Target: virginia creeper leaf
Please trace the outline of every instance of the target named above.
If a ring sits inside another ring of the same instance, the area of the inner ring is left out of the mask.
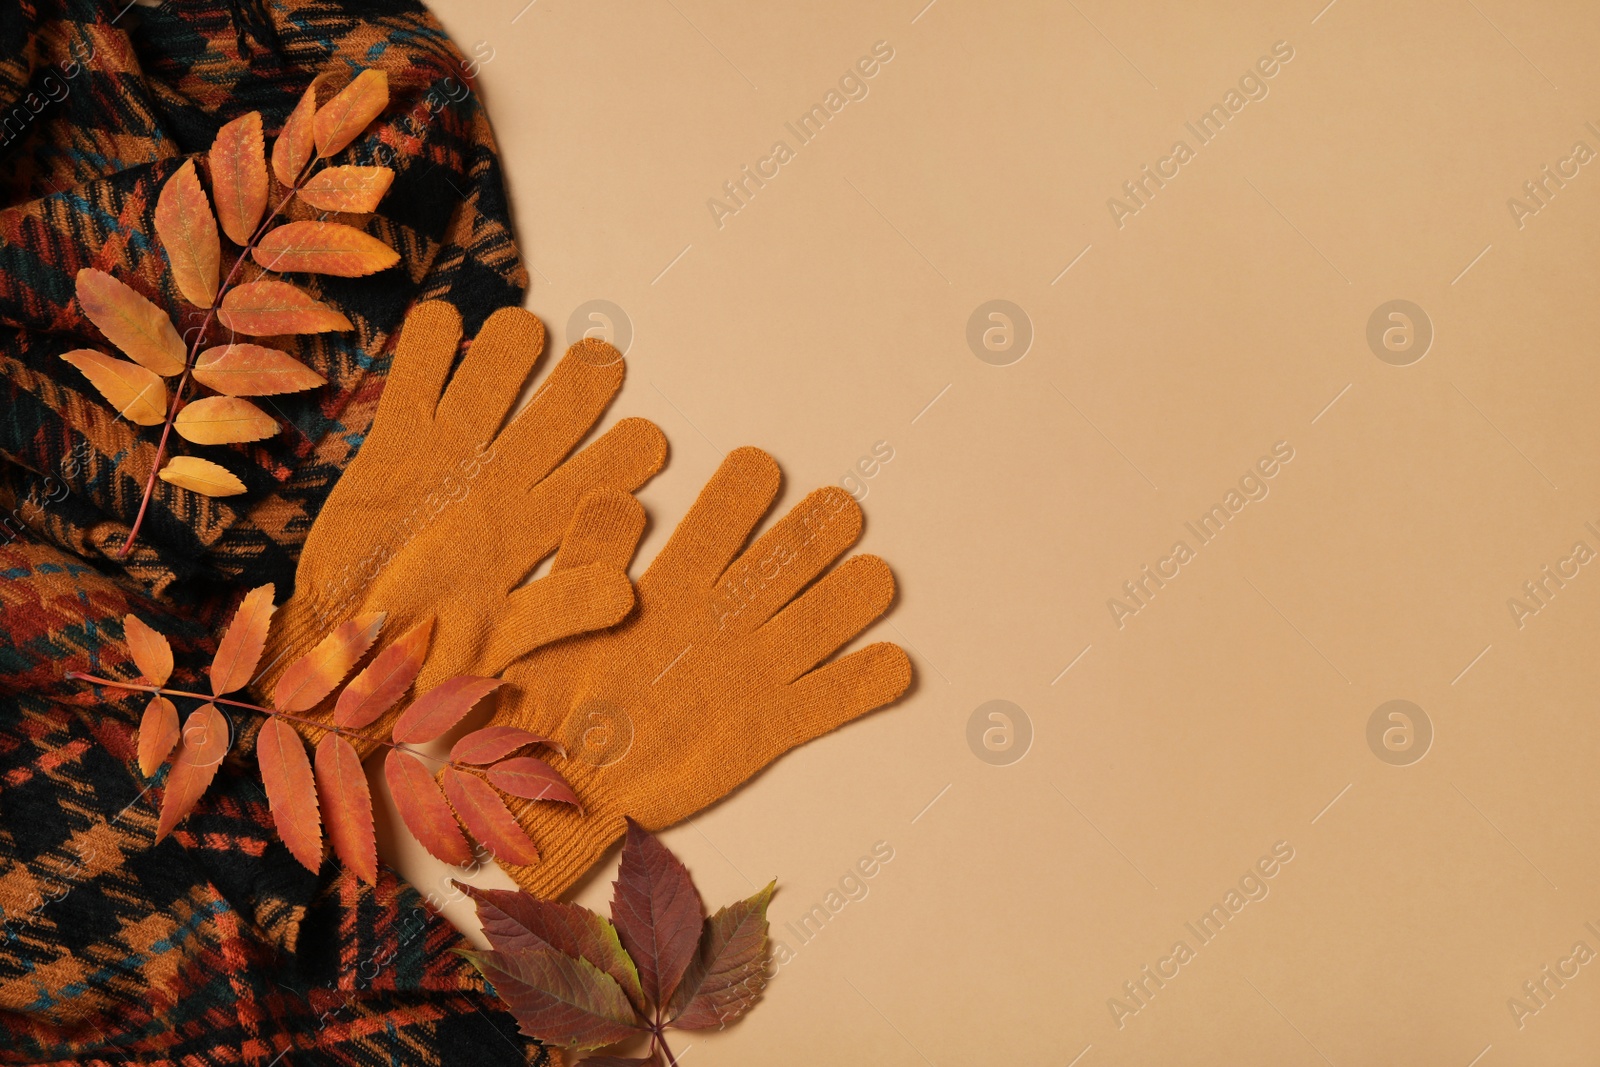
[[[220,393],[233,397],[270,395],[302,391],[327,384],[324,377],[288,353],[254,344],[236,343],[206,349],[198,354],[193,373],[195,380]]]
[[[299,194],[301,200],[318,210],[363,213],[374,211],[394,180],[395,172],[386,166],[365,166],[345,165],[325,168],[307,181]]]
[[[378,239],[353,227],[339,223],[312,221],[289,222],[268,232],[251,252],[255,261],[264,268],[277,272],[301,272],[320,273],[343,277],[361,277],[386,269],[399,261],[399,253]]]
[[[196,457],[180,456],[171,459],[161,470],[158,476],[170,484],[210,497],[218,497],[242,494],[247,488],[236,476],[216,463]]]
[[[387,106],[389,98],[387,75],[383,70],[369,69],[363,71],[316,112],[314,123],[314,137],[319,156],[326,157],[338,152],[354,140]]]
[[[623,945],[638,967],[645,995],[654,1005],[668,1004],[684,974],[698,952],[703,918],[702,901],[684,865],[658,840],[630,817],[611,907],[612,917]]]
[[[151,778],[179,740],[180,730],[177,710],[168,698],[154,694],[144,713],[138,732],[138,758],[141,774]]]
[[[369,725],[392,707],[408,689],[419,671],[426,655],[434,619],[429,616],[383,650],[341,692],[334,709],[334,721],[338,726],[356,729]]]
[[[495,952],[462,952],[492,984],[525,1035],[568,1048],[591,1049],[618,1042],[645,1030],[616,980],[587,962],[550,949],[536,949],[514,955]]]
[[[491,725],[469,733],[457,740],[450,750],[450,759],[454,762],[482,765],[492,763],[523,747],[536,744],[544,745],[563,755],[564,751],[559,743],[554,740],[515,727]]]
[[[229,396],[216,396],[189,401],[179,412],[172,426],[183,438],[198,444],[224,444],[260,440],[276,434],[279,428],[276,420],[249,401]]]
[[[424,743],[439,737],[457,723],[479,700],[503,684],[503,680],[463,675],[451,678],[418,697],[400,717],[393,727],[392,736],[395,741],[410,744]]]
[[[274,707],[283,712],[297,712],[311,709],[333,690],[371,646],[382,626],[386,612],[364,613],[339,625],[309,652],[289,666],[276,684],[273,695]]]
[[[118,414],[139,425],[148,426],[163,424],[166,416],[167,393],[165,384],[159,376],[144,367],[88,349],[79,349],[62,354],[61,358],[81,371]]]
[[[395,747],[386,755],[384,771],[391,795],[403,821],[417,839],[430,853],[444,862],[461,865],[472,861],[472,852],[456,823],[456,819],[428,768],[418,757]]]
[[[163,184],[154,215],[156,231],[166,252],[179,291],[190,303],[203,308],[210,308],[217,293],[221,252],[215,219],[191,158],[186,162]]]
[[[697,955],[685,973],[665,1013],[672,1026],[682,1029],[704,1029],[723,1026],[745,1013],[755,1003],[765,985],[768,927],[766,911],[776,885],[774,881],[750,898],[722,908],[705,922]]]
[[[132,614],[127,614],[124,620],[125,638],[132,657],[144,678],[152,684],[158,686],[164,685],[171,675],[174,663],[172,650],[166,637],[153,629]]]
[[[229,122],[219,129],[208,156],[218,221],[223,231],[234,243],[242,246],[248,243],[267,206],[268,184],[261,113],[252,111]]]
[[[219,644],[212,663],[208,669],[213,694],[220,696],[243,688],[253,677],[263,651],[271,618],[274,611],[275,585],[269,583],[253,589],[243,598]]]
[[[539,860],[538,850],[493,788],[479,777],[448,767],[443,770],[442,783],[445,794],[452,808],[474,838],[492,850],[497,861],[518,865],[532,864]]]
[[[195,806],[214,778],[230,745],[230,729],[228,721],[214,704],[206,703],[191,714],[184,725],[177,754],[168,773],[155,840],[160,843]]]
[[[320,869],[322,858],[322,832],[313,772],[302,739],[286,721],[274,716],[266,720],[257,737],[257,754],[261,777],[279,835],[290,852],[300,863],[314,873]]]
[[[353,326],[348,318],[290,283],[268,278],[232,287],[224,294],[218,317],[224,327],[239,334],[254,336],[268,336],[350,330]]]
[[[361,879],[370,884],[376,884],[376,862],[375,839],[370,791],[358,755],[348,741],[336,734],[328,733],[318,744],[315,760],[315,781],[320,797],[329,840],[336,855]]]
[[[182,372],[186,359],[185,346],[168,314],[141,294],[106,272],[85,267],[77,272],[75,290],[79,305],[90,320],[113,345],[142,367],[161,376],[172,376]]]
[[[551,801],[570,804],[582,811],[582,805],[563,776],[543,760],[524,756],[507,760],[491,767],[486,771],[489,782],[508,794],[528,799]]]
[[[324,73],[316,76],[309,85],[275,141],[272,154],[273,172],[284,187],[292,187],[311,158],[314,144],[313,127],[318,104],[318,92],[322,84],[331,75]]]

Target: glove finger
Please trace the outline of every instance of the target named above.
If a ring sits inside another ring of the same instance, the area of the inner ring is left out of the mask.
[[[596,563],[602,563],[626,571],[644,529],[646,518],[644,508],[631,493],[616,489],[595,489],[583,497],[563,538],[552,568],[552,573]]]
[[[881,616],[893,599],[896,586],[888,565],[877,556],[852,556],[761,627],[756,636],[778,681],[787,684],[828,657]]]
[[[627,615],[634,602],[634,590],[624,571],[606,564],[595,563],[555,572],[514,591],[489,623],[493,629],[482,667],[475,666],[475,671],[495,676],[517,659],[536,648],[570,636],[614,625]]]
[[[626,366],[614,347],[594,339],[585,339],[571,346],[529,403],[496,438],[493,447],[497,462],[503,460],[522,473],[524,489],[533,486],[545,477],[589,433],[621,386]]]
[[[533,314],[519,307],[506,307],[493,313],[473,340],[438,404],[436,422],[449,437],[475,443],[490,441],[521,393],[525,380],[543,352],[545,333],[542,322]]]
[[[735,450],[725,458],[643,577],[640,584],[656,583],[673,588],[710,588],[737,555],[777,494],[782,475],[773,457],[757,448],[747,446]]]
[[[786,711],[776,720],[782,731],[770,735],[773,757],[831,731],[868,712],[893,702],[905,692],[913,678],[909,658],[899,646],[885,642],[870,645],[839,660],[814,670],[788,686]]]
[[[719,617],[718,626],[739,632],[751,632],[769,619],[856,541],[862,528],[862,510],[849,493],[837,485],[814,490],[742,554],[718,580],[713,598],[713,612]]]
[[[428,301],[416,305],[405,318],[373,423],[373,437],[400,446],[417,440],[431,424],[462,335],[460,316],[455,307],[445,301]]]

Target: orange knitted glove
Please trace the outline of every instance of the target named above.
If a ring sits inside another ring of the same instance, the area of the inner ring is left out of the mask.
[[[632,491],[661,468],[666,442],[658,427],[644,419],[625,419],[572,459],[561,461],[592,428],[619,387],[625,370],[619,352],[602,342],[588,338],[573,345],[526,408],[501,429],[544,345],[544,328],[533,314],[512,307],[492,314],[451,376],[462,334],[459,316],[449,303],[418,304],[406,318],[370,434],[321,510],[298,562],[295,593],[275,618],[266,657],[271,666],[256,687],[268,699],[281,672],[340,623],[361,613],[386,611],[385,636],[391,639],[431,615],[435,621],[430,651],[412,691],[419,693],[455,674],[497,675],[514,657],[557,638],[613,624],[634,602],[624,565],[600,560],[518,587],[535,565],[555,549],[570,525],[581,539],[602,536],[604,523],[632,517]],[[588,509],[574,521],[580,500],[592,490],[603,490]],[[398,708],[368,731],[386,730]],[[321,731],[308,727],[303,731],[314,741]]]
[[[887,564],[872,555],[855,556],[806,588],[857,539],[863,522],[858,504],[838,486],[814,491],[741,554],[740,550],[776,496],[781,474],[771,456],[747,447],[729,455],[637,586],[637,604],[622,625],[560,642],[516,662],[505,674],[510,686],[496,720],[564,740],[569,756],[559,764],[585,806],[585,815],[559,804],[512,801],[513,809],[544,854],[540,865],[506,868],[526,890],[550,898],[566,890],[624,831],[624,814],[652,829],[663,828],[715,802],[784,752],[898,698],[910,682],[910,662],[899,646],[880,642],[817,668],[887,609],[895,586]],[[643,527],[643,510],[633,501],[633,523],[609,522],[604,536],[571,537],[556,556],[552,576],[603,563],[622,564],[631,556]]]

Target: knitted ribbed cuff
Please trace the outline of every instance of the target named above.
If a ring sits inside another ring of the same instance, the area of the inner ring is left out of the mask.
[[[557,899],[590,870],[610,846],[625,834],[626,824],[622,813],[606,813],[594,808],[594,801],[577,782],[573,786],[589,807],[582,814],[567,804],[507,798],[511,810],[541,853],[541,862],[526,866],[502,865],[522,889],[542,899]]]

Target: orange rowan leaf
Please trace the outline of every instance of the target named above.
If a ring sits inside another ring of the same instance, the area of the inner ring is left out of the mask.
[[[78,302],[84,313],[110,342],[139,365],[161,376],[171,376],[183,372],[187,350],[170,317],[147,298],[108,273],[89,267],[77,272],[75,289]]]
[[[212,663],[208,669],[213,694],[220,696],[243,688],[253,677],[264,648],[271,618],[274,611],[275,585],[269,583],[253,589],[243,598],[219,644]]]
[[[341,727],[357,729],[368,725],[385,713],[402,697],[417,675],[425,657],[434,621],[431,615],[380,652],[341,692],[334,709],[334,723]]]
[[[370,790],[358,755],[348,741],[336,734],[328,733],[318,744],[315,760],[315,781],[320,797],[329,841],[336,855],[361,879],[371,884],[376,884],[376,850]]]
[[[221,252],[215,219],[192,159],[185,162],[164,184],[159,195],[154,216],[156,231],[166,251],[178,289],[190,303],[200,307],[211,307],[217,292]]]
[[[300,193],[300,199],[318,210],[363,213],[374,211],[394,180],[395,174],[389,167],[344,165],[325,168],[307,181]]]
[[[188,815],[213,780],[230,746],[230,727],[227,720],[214,704],[206,703],[191,714],[184,725],[179,749],[169,771],[161,806],[156,836],[157,843],[165,838],[180,821]]]
[[[256,396],[298,392],[327,384],[324,377],[286,352],[253,344],[236,343],[209,348],[198,354],[193,373],[195,379],[207,387],[229,396]]]
[[[399,261],[399,254],[380,240],[350,226],[338,223],[302,221],[279,226],[266,234],[252,251],[253,257],[263,268],[277,272],[301,272],[320,273],[343,277],[361,277],[386,269]]]
[[[523,747],[536,744],[546,746],[565,756],[564,747],[557,741],[515,727],[491,725],[469,733],[457,740],[450,750],[451,761],[478,765],[492,763]]]
[[[125,638],[132,657],[145,679],[155,686],[163,686],[170,677],[174,665],[172,649],[166,637],[150,627],[134,615],[128,614],[124,620]]]
[[[287,722],[275,716],[267,718],[257,738],[257,756],[263,784],[279,835],[292,855],[303,865],[314,873],[320,869],[322,857],[322,834],[314,776],[302,739]]]
[[[395,741],[403,743],[425,743],[440,736],[454,725],[483,697],[503,684],[502,679],[484,678],[464,675],[451,678],[421,696],[410,705],[393,727],[392,736]]]
[[[160,695],[154,695],[147,706],[138,729],[138,760],[141,773],[146,777],[152,777],[179,740],[180,730],[177,710],[169,699]]]
[[[478,777],[447,767],[443,772],[443,787],[450,804],[474,838],[492,850],[497,861],[519,865],[537,863],[540,857],[538,850],[492,787]]]
[[[233,474],[216,463],[196,457],[180,456],[171,459],[160,471],[158,475],[162,480],[182,488],[210,497],[221,497],[241,494],[246,491],[245,485]]]
[[[486,773],[490,784],[511,795],[534,800],[544,800],[569,804],[582,811],[582,805],[563,776],[543,760],[527,756],[510,759],[490,767]]]
[[[174,428],[183,438],[198,444],[224,444],[259,440],[277,434],[279,426],[275,419],[248,401],[232,397],[220,396],[203,398],[187,403],[174,419]]]
[[[148,426],[163,424],[166,416],[167,393],[165,384],[159,376],[139,365],[114,358],[93,350],[81,349],[62,354],[61,358],[81,371],[115,410],[120,415],[139,425]]]
[[[224,294],[218,317],[224,327],[236,333],[252,336],[316,333],[334,330],[351,330],[353,326],[347,317],[293,285],[283,281],[266,279],[232,287]]]
[[[387,106],[389,99],[387,76],[383,70],[369,69],[363,71],[317,111],[314,123],[314,137],[319,156],[326,157],[338,152],[352,142]]]
[[[371,646],[383,624],[387,613],[375,612],[359,615],[339,625],[308,653],[289,666],[274,687],[273,703],[278,710],[286,712],[310,710],[332,691]]]
[[[283,186],[292,187],[311,158],[313,147],[313,126],[318,104],[318,91],[322,84],[331,75],[324,73],[316,76],[307,88],[275,141],[272,154],[273,171]]]
[[[253,111],[229,122],[219,129],[208,156],[218,221],[223,231],[234,243],[242,246],[248,243],[267,206],[268,184],[261,115]]]
[[[471,850],[456,823],[455,817],[427,767],[414,755],[399,749],[391,749],[385,759],[385,777],[397,809],[406,825],[417,839],[431,854],[448,863],[465,864],[472,860]]]

